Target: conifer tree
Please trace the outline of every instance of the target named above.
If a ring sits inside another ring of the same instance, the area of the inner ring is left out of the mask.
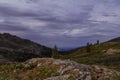
[[[100,43],[98,39],[97,41],[97,45],[101,44]]]
[[[59,55],[57,46],[55,45],[53,49],[52,50],[52,58],[59,58]]]

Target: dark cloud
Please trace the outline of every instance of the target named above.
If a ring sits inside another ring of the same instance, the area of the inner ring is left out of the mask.
[[[0,24],[0,31],[28,31],[28,28],[24,27],[22,26],[24,25],[20,25],[16,24],[18,25],[12,24]]]
[[[18,9],[14,7],[12,8],[8,6],[4,6],[0,5],[0,14],[1,16],[10,17],[35,17],[39,15],[37,14],[32,12],[22,11],[24,12],[17,10]]]
[[[0,3],[0,32],[9,32],[13,34],[18,35],[24,38],[27,38],[45,45],[51,47],[55,44],[56,44],[61,47],[77,47],[83,45],[85,45],[87,41],[94,42],[98,39],[102,41],[105,41],[114,37],[115,37],[119,36],[120,14],[120,9],[119,11],[120,6],[118,4],[120,1],[118,0],[108,0],[110,1],[104,0],[20,0],[22,1],[16,0],[1,0]]]

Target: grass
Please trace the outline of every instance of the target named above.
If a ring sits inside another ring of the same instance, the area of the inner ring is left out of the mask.
[[[0,73],[0,80],[17,80],[12,78],[6,73],[7,74],[3,73]]]
[[[58,76],[59,74],[55,68],[53,67],[41,67],[43,68],[38,67],[40,68],[35,68],[34,70],[29,72],[27,75],[29,76],[30,80],[33,80],[35,79],[33,78],[37,78],[35,80],[43,80],[44,79],[49,77]],[[31,79],[31,78],[32,78],[32,79]]]
[[[90,56],[78,57],[74,57],[70,59],[80,63],[94,65],[92,64],[101,65],[107,66],[112,69],[117,69],[115,70],[120,71],[120,54],[115,54],[111,55],[98,55]]]
[[[86,52],[86,47],[81,48],[70,54],[64,55],[60,57],[63,59],[70,59],[80,63],[92,65],[94,64],[97,65],[103,65],[108,67],[109,68],[114,69],[118,71],[120,71],[120,52],[116,52],[110,55],[105,55],[104,52],[105,54],[108,49],[113,49],[120,50],[120,43],[116,42],[104,42],[106,43],[102,43],[98,45],[96,44],[91,46],[91,51],[90,53]]]
[[[0,80],[42,80],[49,77],[57,76],[60,74],[58,73],[56,68],[52,66],[41,67],[27,68],[26,68],[19,63],[15,63],[17,64],[2,65],[0,65]]]

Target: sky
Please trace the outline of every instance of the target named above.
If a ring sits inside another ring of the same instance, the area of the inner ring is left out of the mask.
[[[49,47],[53,47],[56,44],[58,47],[63,48],[71,48],[78,47],[84,45],[88,42],[94,43],[97,41],[95,40],[105,41],[117,37],[119,37],[120,31],[119,32],[120,26],[120,0],[0,0],[0,33],[10,33],[21,37],[27,39],[29,39],[36,42]]]

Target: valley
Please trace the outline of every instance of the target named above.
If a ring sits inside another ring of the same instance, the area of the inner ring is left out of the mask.
[[[54,50],[54,48],[52,49],[39,44],[31,41],[29,40],[23,39],[13,35],[7,33],[3,34],[0,34],[0,80],[119,80],[120,78],[120,45],[119,38],[114,39],[106,42],[100,43],[99,44],[97,43],[72,50],[63,52],[62,50],[62,53],[57,51],[57,47],[56,45]]]

